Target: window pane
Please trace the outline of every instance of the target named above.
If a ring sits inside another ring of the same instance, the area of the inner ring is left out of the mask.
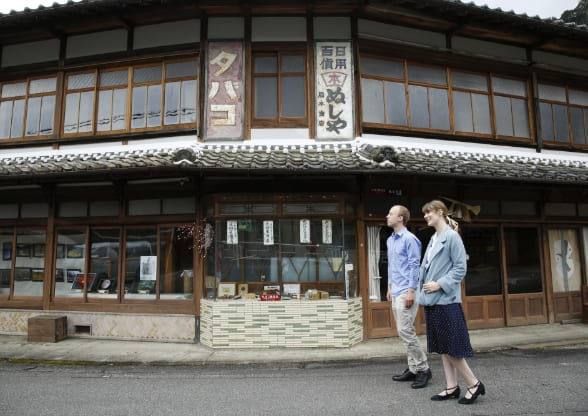
[[[55,297],[74,297],[81,298],[83,295],[82,290],[76,280],[79,274],[84,277],[85,251],[85,244],[86,236],[84,231],[80,230],[62,230],[57,233],[56,260],[56,272]]]
[[[23,137],[24,120],[25,104],[25,100],[15,100],[13,106],[12,126],[11,133],[11,138]]]
[[[146,117],[147,87],[134,87],[132,95],[132,111],[131,128],[141,128],[146,126]]]
[[[512,102],[514,118],[514,135],[517,137],[522,137],[529,138],[530,136],[529,116],[528,112],[527,101],[513,98]]]
[[[417,65],[409,64],[408,67],[408,77],[409,81],[415,82],[419,82],[431,84],[443,85],[447,85],[447,78],[445,69],[428,67],[421,66]]]
[[[492,87],[494,92],[507,94],[514,95],[522,96],[527,97],[526,84],[524,81],[522,81],[502,78],[496,77],[492,77]]]
[[[580,105],[584,106],[588,106],[588,92],[584,91],[569,89],[569,103],[572,104]]]
[[[42,296],[43,292],[43,287],[45,279],[49,282],[49,277],[46,277],[44,267],[45,260],[44,251],[46,240],[46,235],[45,231],[22,231],[17,233],[16,255],[15,259],[14,296]]]
[[[52,95],[43,97],[42,102],[41,110],[40,135],[49,135],[53,133],[54,110],[55,106],[55,96]]]
[[[280,242],[282,246],[282,256],[281,269],[282,281],[287,282],[317,282],[317,277],[316,257],[314,253],[316,250],[312,243],[301,243],[300,238],[301,230],[300,220],[296,219],[279,221],[280,234]],[[321,236],[317,233],[321,229],[317,224],[317,220],[310,220],[309,241],[313,241],[317,242],[321,241]]]
[[[536,293],[542,291],[540,260],[539,256],[540,252],[537,233],[537,230],[533,228],[506,228],[504,232],[505,236],[504,240],[506,248],[507,278],[509,294],[527,293]]]
[[[166,79],[185,77],[196,77],[197,71],[197,61],[189,61],[185,62],[179,62],[166,64]]]
[[[87,289],[88,295],[92,297],[109,298],[116,298],[119,274],[118,269],[118,265],[120,238],[120,233],[118,229],[96,229],[91,232],[90,241],[91,254],[90,265],[87,282]],[[100,293],[97,291],[108,291],[108,293]],[[125,281],[125,291],[127,288]]]
[[[160,81],[162,78],[162,68],[159,64],[158,66],[154,66],[138,68],[134,69],[133,74],[133,82],[136,83],[149,82]]]
[[[127,85],[128,79],[128,70],[120,70],[118,71],[106,71],[100,73],[100,87],[107,87]]]
[[[419,86],[409,85],[409,94],[410,110],[411,126],[416,127],[429,128],[429,112],[428,101],[427,88]]]
[[[540,121],[541,131],[543,140],[552,141],[554,140],[554,130],[552,114],[552,105],[547,103],[539,103]]]
[[[0,271],[0,294],[4,295],[8,295],[10,291],[10,284],[12,264],[12,256],[14,252],[13,247],[13,232],[0,232],[0,243],[2,247],[3,253],[3,258],[4,262],[2,268]]]
[[[461,92],[454,91],[453,96],[455,127],[456,131],[469,132],[473,132],[474,130],[473,124],[471,103],[470,98],[470,94]]]
[[[128,229],[126,237],[125,262],[125,291],[124,295],[125,299],[154,299],[156,295],[156,289],[155,285],[157,277],[157,252],[156,248],[157,236],[157,228],[142,228],[140,229]]]
[[[97,131],[107,131],[111,130],[111,120],[112,102],[113,90],[103,90],[99,92],[98,110],[97,121]]]
[[[390,82],[386,81],[384,83],[386,102],[385,100],[386,122],[388,124],[407,126],[407,119],[405,86],[404,83],[396,82]]]
[[[64,133],[74,133],[78,131],[78,119],[79,109],[80,93],[71,93],[66,96],[65,120],[64,123]]]
[[[266,56],[264,57],[255,57],[254,64],[255,68],[254,72],[259,73],[277,73],[277,58],[270,56]]]
[[[93,117],[93,112],[94,92],[92,91],[90,92],[84,92],[81,94],[80,111],[79,128],[79,132],[88,132],[92,131]]]
[[[31,80],[29,88],[29,94],[47,93],[56,91],[56,84],[57,80],[55,76],[51,78]]]
[[[365,74],[389,78],[404,79],[404,62],[392,61],[361,57],[361,70],[362,74]]]
[[[362,78],[361,82],[362,84],[362,108],[363,120],[364,122],[383,123],[385,122],[384,115],[384,108],[385,110],[383,94],[382,82],[380,81]]]
[[[305,113],[305,92],[306,90],[304,84],[305,78],[302,76],[298,77],[282,77],[282,116],[287,117],[304,117]]]
[[[489,98],[487,95],[479,94],[471,94],[472,101],[474,114],[474,128],[476,133],[485,134],[492,134],[492,129],[490,113],[490,107]]]
[[[434,88],[429,88],[431,121],[431,128],[445,130],[449,130],[450,128],[448,94],[447,90]]]
[[[567,111],[567,107],[562,105],[553,105],[554,112],[555,128],[555,137],[557,142],[569,142],[568,118]]]
[[[542,84],[538,84],[538,94],[539,98],[552,101],[566,102],[566,91],[564,87]]]
[[[272,77],[270,78],[255,78],[255,118],[277,118],[278,111],[277,110],[277,78]]]
[[[28,100],[27,116],[26,125],[25,136],[37,136],[39,133],[39,120],[41,108],[41,97],[33,97]]]
[[[178,238],[178,228],[165,228],[160,230],[159,267],[159,276],[160,282],[159,287],[161,299],[192,299],[194,286],[193,261],[193,242],[189,240]]]
[[[80,74],[72,75],[68,76],[67,90],[71,90],[76,89],[91,88],[95,86],[95,73],[86,73],[84,74]]]
[[[495,121],[496,123],[497,134],[504,136],[513,136],[513,124],[510,99],[506,97],[496,96],[494,98]]]
[[[181,102],[181,116],[180,123],[197,123],[197,83],[194,79],[194,81],[182,81]]]
[[[18,82],[20,83],[4,84],[2,87],[2,98],[6,98],[22,96],[26,95],[26,82]]]
[[[161,126],[161,111],[162,89],[161,85],[152,85],[148,87],[148,114],[147,127],[157,127]]]
[[[164,125],[176,124],[180,123],[179,122],[180,92],[181,82],[166,82],[165,99],[165,104]]]
[[[466,296],[499,295],[502,293],[502,285],[500,269],[500,248],[497,229],[487,228],[463,228],[462,233],[462,237],[468,254],[467,273],[465,280],[466,290]]]
[[[584,111],[580,108],[575,108],[570,108],[571,121],[572,125],[573,143],[576,144],[585,144],[586,142],[585,138]]]
[[[10,133],[12,113],[12,101],[5,101],[0,103],[0,138],[4,139],[9,137]]]
[[[487,77],[481,75],[466,73],[456,71],[452,71],[452,83],[453,87],[457,88],[461,88],[479,91],[488,91],[488,86]]]
[[[114,91],[113,107],[112,116],[112,130],[126,130],[126,119],[127,89],[118,89]]]
[[[281,68],[281,72],[305,72],[304,61],[304,56],[298,56],[286,55],[282,57]]]

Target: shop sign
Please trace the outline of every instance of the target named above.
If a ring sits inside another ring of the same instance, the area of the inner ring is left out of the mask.
[[[208,43],[207,66],[207,88],[205,118],[205,139],[228,139],[243,140],[243,71],[244,67],[243,60],[243,41],[212,41]]]
[[[227,223],[227,244],[229,244],[233,245],[238,244],[238,230],[237,221],[235,220],[228,220]]]
[[[274,243],[274,238],[273,221],[269,220],[265,220],[267,221],[263,221],[263,229],[264,241],[264,245],[273,245]]]
[[[311,243],[310,230],[310,220],[308,219],[303,219],[301,220],[300,221],[300,243],[303,244],[309,244]]]
[[[353,113],[354,103],[352,85],[353,78],[352,42],[326,42],[322,41],[315,44],[316,94],[316,139],[354,139],[354,118]]]

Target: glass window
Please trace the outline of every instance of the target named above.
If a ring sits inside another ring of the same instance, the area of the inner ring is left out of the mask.
[[[508,294],[534,293],[542,291],[540,254],[538,235],[536,228],[506,228],[504,231],[504,238],[506,257],[508,290]]]
[[[487,77],[479,74],[467,73],[452,70],[453,101],[455,122],[455,130],[459,132],[464,132],[490,135],[492,131]]]
[[[107,229],[93,229],[90,233],[90,261],[89,272],[85,278],[78,279],[78,285],[88,292],[89,297],[94,297],[105,298],[107,294],[109,298],[116,298],[117,291],[119,288],[119,262],[120,232],[119,228]],[[128,289],[126,280],[124,283],[124,290]]]
[[[93,131],[93,123],[94,103],[96,80],[96,72],[88,72],[90,73],[74,74],[66,77],[67,83],[66,89],[65,108],[64,134],[69,134],[88,133]]]
[[[582,256],[580,251],[578,231],[574,229],[553,229],[548,231],[549,249],[553,291],[557,293],[561,292],[580,291],[582,282],[581,261]]]
[[[465,278],[466,296],[502,295],[502,284],[500,268],[500,248],[499,243],[498,230],[493,228],[476,228],[464,227],[462,230],[462,236],[468,257],[467,266],[467,274]]]
[[[84,230],[58,230],[57,234],[55,252],[56,265],[55,274],[55,297],[81,298],[83,295],[83,278],[85,275],[85,260],[86,234]]]
[[[525,81],[503,78],[492,76],[492,89],[494,97],[495,122],[498,135],[502,136],[513,137],[530,138],[530,125],[528,103],[527,85]]]
[[[26,82],[20,82],[3,84],[0,96],[0,139],[48,136],[53,134],[53,124],[55,112],[57,77],[33,79]]]
[[[181,228],[177,227],[162,227],[159,232],[160,245],[159,250],[159,290],[161,299],[192,299],[194,287],[193,256],[193,251],[194,243],[192,239],[182,238]]]
[[[125,289],[124,294],[124,299],[155,299],[156,295],[157,266],[157,228],[137,228],[137,229],[127,229],[126,238],[124,284]]]
[[[282,52],[256,54],[253,58],[253,127],[286,126],[306,126],[306,59],[304,54],[297,54]]]
[[[30,231],[18,231],[16,237],[14,280],[13,296],[30,296],[41,297],[43,293],[43,285],[45,281],[50,282],[49,278],[46,279],[44,267],[46,231],[42,230],[34,230]]]
[[[588,144],[588,92],[569,88],[565,86],[561,86],[546,84],[538,84],[539,96],[539,113],[541,130],[541,134],[544,141],[560,144],[585,145]]]
[[[7,297],[10,293],[10,288],[12,269],[14,250],[13,243],[14,233],[11,231],[0,231],[0,243],[2,246],[2,256],[0,260],[0,295],[4,295]]]

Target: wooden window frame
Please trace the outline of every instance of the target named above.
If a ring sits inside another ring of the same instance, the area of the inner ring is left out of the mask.
[[[269,47],[266,45],[254,45],[251,57],[252,62],[251,69],[251,84],[252,107],[250,117],[252,128],[307,128],[309,116],[309,95],[307,89],[308,76],[307,71],[308,66],[306,45],[303,47],[296,44],[282,44]],[[265,78],[268,77],[275,77],[277,84],[277,116],[270,118],[256,117],[255,82],[257,78]],[[282,115],[283,104],[282,79],[288,77],[303,77],[304,95],[304,116],[300,117],[288,117]],[[294,56],[301,57],[304,62],[304,72],[282,72],[282,56]],[[275,57],[277,61],[277,72],[273,73],[264,72],[260,73],[255,73],[255,59],[259,57]]]
[[[0,82],[0,104],[6,102],[12,102],[14,106],[14,102],[18,100],[24,100],[24,106],[22,118],[22,130],[20,136],[11,137],[14,114],[14,107],[11,111],[12,116],[10,122],[9,135],[0,139],[3,143],[12,142],[23,140],[46,139],[54,136],[56,131],[55,118],[56,110],[58,106],[57,101],[57,92],[59,88],[59,78],[58,74],[54,74],[47,76],[28,77],[24,79],[20,79],[3,82]],[[27,124],[30,99],[41,97],[41,106],[39,110],[39,134],[33,135],[27,135]],[[40,125],[42,112],[43,98],[52,96],[55,97],[51,117],[51,132],[47,134],[40,134]],[[37,80],[46,80],[55,78],[55,87],[54,91],[35,93],[30,93],[31,83]],[[25,83],[25,91],[24,95],[9,97],[2,97],[1,93],[4,86],[19,83]]]

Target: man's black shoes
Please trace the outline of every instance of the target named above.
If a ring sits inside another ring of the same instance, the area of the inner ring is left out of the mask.
[[[424,371],[418,371],[416,375],[415,380],[410,386],[414,389],[425,388],[429,381],[432,377],[432,373],[430,369],[428,369]]]
[[[411,372],[408,368],[400,375],[395,375],[391,378],[395,381],[411,381],[416,380],[417,375],[416,374]]]

